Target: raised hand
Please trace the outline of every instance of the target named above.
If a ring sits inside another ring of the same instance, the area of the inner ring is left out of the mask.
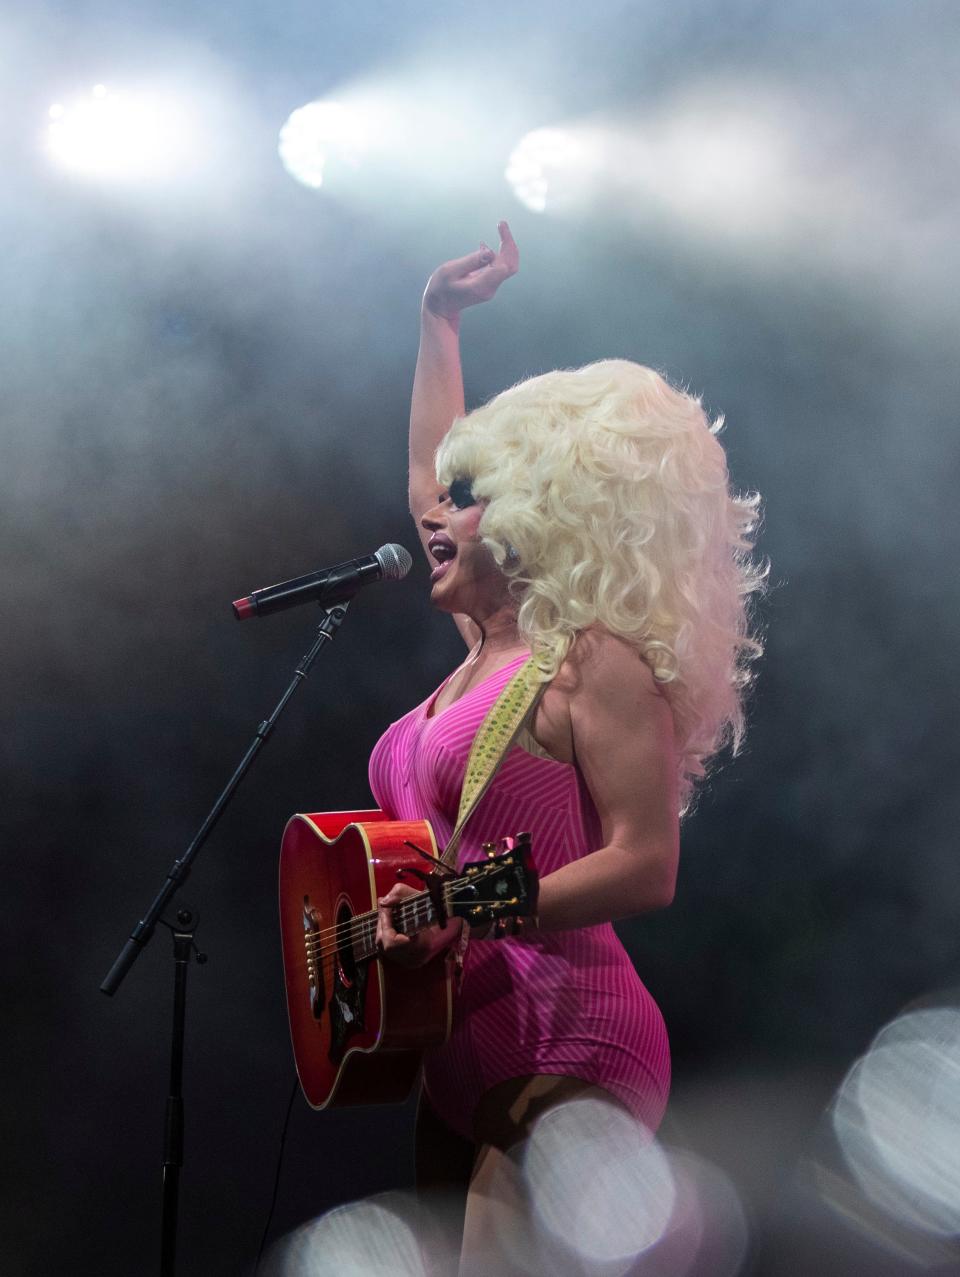
[[[500,240],[499,248],[496,252],[484,244],[474,253],[445,263],[436,269],[428,281],[423,300],[423,310],[441,318],[454,319],[463,309],[490,300],[504,281],[519,270],[519,252],[507,222],[502,220],[498,225]]]

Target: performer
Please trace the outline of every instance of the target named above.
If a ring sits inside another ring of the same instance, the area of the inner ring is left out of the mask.
[[[679,819],[719,748],[739,745],[743,733],[742,694],[760,645],[750,631],[746,604],[763,577],[748,555],[758,499],[730,494],[724,453],[699,403],[648,368],[620,359],[532,377],[465,416],[459,349],[460,312],[489,299],[518,268],[518,249],[504,221],[499,244],[438,267],[426,286],[410,423],[409,505],[432,565],[431,602],[453,617],[470,651],[435,694],[389,728],[370,759],[371,787],[380,806],[394,819],[429,818],[443,847],[453,831],[470,743],[506,682],[534,652],[546,687],[527,731],[508,755],[465,829],[458,860],[482,858],[481,843],[529,829],[541,878],[538,915],[515,934],[470,938],[448,1043],[427,1053],[417,1133],[417,1178],[423,1186],[470,1181],[463,1235],[464,1266],[489,1243],[493,1204],[486,1190],[506,1154],[548,1107],[575,1095],[605,1096],[655,1131],[665,1108],[670,1076],[668,1040],[661,1015],[610,924],[670,904],[677,872]],[[414,889],[399,883],[382,901],[378,933],[386,959],[416,966],[459,941],[460,920],[406,938],[392,929],[390,908]]]

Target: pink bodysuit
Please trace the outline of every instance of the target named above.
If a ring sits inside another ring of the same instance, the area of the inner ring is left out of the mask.
[[[670,1076],[669,1048],[663,1019],[609,923],[585,928],[469,943],[449,1041],[427,1053],[423,1080],[432,1106],[449,1127],[472,1140],[472,1120],[479,1099],[489,1087],[513,1077],[543,1073],[575,1076],[610,1091],[653,1131],[665,1108]],[[488,709],[526,657],[521,655],[434,717],[430,715],[437,693],[389,727],[375,747],[370,763],[370,783],[377,803],[393,819],[429,819],[442,849],[453,832],[470,745]],[[533,859],[542,877],[603,845],[597,810],[576,767],[513,747],[466,825],[458,861],[483,859],[481,843],[528,830],[532,833]]]

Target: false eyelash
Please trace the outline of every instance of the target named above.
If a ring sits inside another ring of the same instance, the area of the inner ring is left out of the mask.
[[[448,494],[451,501],[458,509],[465,509],[477,503],[471,489],[469,480],[462,478],[456,478],[449,486]]]

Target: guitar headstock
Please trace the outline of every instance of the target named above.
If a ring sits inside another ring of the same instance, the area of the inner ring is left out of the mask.
[[[446,885],[446,907],[449,915],[463,917],[472,927],[503,917],[530,916],[536,913],[538,890],[538,875],[532,860],[531,837],[529,833],[521,833],[514,837],[482,845],[487,859],[466,864],[457,878]]]

